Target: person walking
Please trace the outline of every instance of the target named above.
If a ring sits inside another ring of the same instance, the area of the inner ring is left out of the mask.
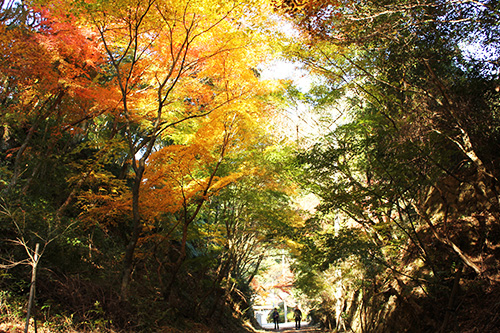
[[[297,305],[294,310],[295,327],[296,329],[300,329],[301,325],[302,312],[301,311]]]
[[[279,313],[277,309],[278,308],[275,308],[272,314],[272,316],[274,324],[274,329],[279,329]]]

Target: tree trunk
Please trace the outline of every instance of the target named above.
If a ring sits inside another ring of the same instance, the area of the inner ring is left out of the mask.
[[[446,311],[445,317],[439,332],[445,332],[449,322],[451,315],[452,310],[453,312],[453,305],[457,296],[460,285],[460,281],[463,270],[463,265],[460,265],[460,266],[457,270],[454,281],[454,284],[451,293]]]
[[[183,226],[183,233],[181,243],[180,255],[175,263],[174,267],[172,271],[172,275],[164,293],[164,297],[167,302],[169,302],[170,296],[179,271],[186,258],[186,249],[188,230],[189,225],[194,218],[192,219],[185,219]],[[185,207],[184,217],[187,213],[187,209]]]
[[[32,273],[30,290],[28,306],[27,310],[27,314],[24,333],[27,333],[29,328],[29,323],[35,298],[36,286],[36,272],[38,263],[39,255],[39,243],[36,243],[35,250],[34,259],[32,263]],[[36,320],[35,322],[35,333],[36,333]]]
[[[132,204],[133,218],[132,225],[133,229],[132,234],[126,247],[123,263],[121,286],[121,298],[126,301],[128,299],[128,295],[133,265],[133,259],[137,243],[142,229],[139,206],[140,192],[140,186],[144,170],[144,165],[141,163],[137,170],[132,191]]]

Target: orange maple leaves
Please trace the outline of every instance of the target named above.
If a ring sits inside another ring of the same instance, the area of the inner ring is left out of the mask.
[[[6,55],[1,64],[2,76],[9,82],[0,93],[17,101],[1,111],[22,122],[30,122],[35,133],[41,121],[49,121],[54,124],[49,137],[58,140],[62,131],[84,135],[95,153],[96,162],[78,176],[72,173],[71,184],[81,183],[83,188],[79,195],[82,220],[92,223],[98,222],[108,227],[127,222],[134,231],[130,238],[131,257],[140,231],[161,220],[162,216],[192,209],[189,217],[183,216],[186,229],[201,208],[202,203],[245,174],[255,170],[241,152],[258,140],[265,115],[268,109],[264,97],[274,89],[260,81],[254,69],[260,61],[265,46],[257,31],[245,26],[245,4],[241,2],[213,3],[209,1],[124,1],[58,3],[59,8],[48,3],[34,11],[35,24],[10,29],[0,24],[0,46]],[[89,132],[83,121],[88,121],[95,128],[112,123],[111,134]],[[107,170],[106,164],[121,163],[125,176],[121,179]],[[239,154],[231,165],[222,170],[221,166],[228,159]]]

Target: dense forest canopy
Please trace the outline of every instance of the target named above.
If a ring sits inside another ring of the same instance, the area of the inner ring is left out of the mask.
[[[350,328],[360,332],[395,332],[404,331],[427,332],[470,331],[474,329],[490,332],[498,330],[499,323],[494,318],[498,280],[498,229],[499,59],[498,1],[355,1],[334,3],[306,3],[302,11],[290,13],[307,36],[307,42],[291,46],[288,51],[293,58],[306,63],[313,72],[324,77],[325,83],[314,88],[303,99],[314,100],[316,111],[327,116],[340,102],[348,105],[344,121],[332,124],[333,118],[326,116],[327,125],[332,129],[297,154],[303,172],[298,180],[322,199],[317,216],[309,221],[301,237],[303,246],[298,263],[298,281],[318,303],[324,320],[333,328]],[[332,281],[336,281],[338,294],[331,292]]]
[[[273,268],[265,261],[278,251],[290,257],[295,288],[313,321],[330,330],[364,332],[495,332],[499,329],[500,254],[499,194],[500,154],[500,4],[496,1],[320,1],[208,0],[2,1],[0,16],[0,317],[13,331],[32,306],[40,327],[48,331],[202,331],[226,332],[251,331],[252,305],[256,304],[263,276]],[[274,60],[296,64],[311,78],[309,90],[291,80],[262,78],[261,69]],[[35,304],[28,305],[33,268],[38,269]],[[298,203],[308,194],[321,202],[313,211]]]

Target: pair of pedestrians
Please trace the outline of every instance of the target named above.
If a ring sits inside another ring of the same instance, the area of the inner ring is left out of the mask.
[[[302,312],[301,311],[297,305],[294,310],[295,327],[296,329],[300,329],[301,325]],[[275,308],[272,315],[273,320],[274,324],[274,329],[279,329],[279,313],[277,309],[278,308]]]

